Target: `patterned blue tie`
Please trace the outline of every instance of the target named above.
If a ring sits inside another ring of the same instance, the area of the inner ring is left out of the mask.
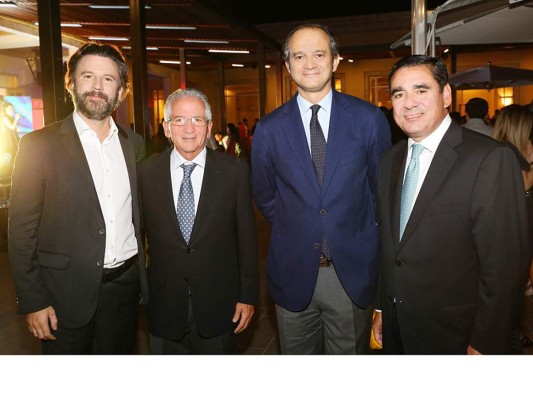
[[[180,188],[177,207],[177,216],[183,236],[188,245],[195,217],[195,210],[194,195],[190,177],[192,172],[196,165],[197,164],[187,164],[189,165],[183,164],[181,166],[184,171],[183,179]]]
[[[419,158],[420,154],[424,148],[421,144],[412,144],[412,150],[411,159],[405,175],[405,179],[403,184],[401,198],[400,225],[400,241],[402,237],[411,212],[415,196],[419,175],[420,167]]]
[[[317,104],[311,106],[312,114],[310,125],[310,133],[311,155],[316,171],[320,185],[323,179],[326,156],[326,150],[327,144],[323,132],[319,123],[318,116],[318,112],[321,106]]]

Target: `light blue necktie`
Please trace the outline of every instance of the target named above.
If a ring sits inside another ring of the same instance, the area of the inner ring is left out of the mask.
[[[424,148],[421,144],[412,144],[412,150],[411,159],[408,167],[406,173],[402,189],[401,200],[400,223],[400,241],[402,237],[408,220],[410,215],[414,200],[419,176],[420,167],[419,158],[420,154]]]
[[[177,216],[183,236],[188,245],[195,217],[195,210],[194,195],[190,177],[192,172],[196,165],[197,164],[187,164],[189,165],[183,164],[181,166],[184,171],[183,179],[180,188],[177,207]]]

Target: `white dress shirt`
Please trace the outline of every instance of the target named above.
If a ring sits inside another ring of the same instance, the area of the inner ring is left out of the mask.
[[[74,110],[73,118],[91,173],[105,222],[106,236],[106,241],[104,263],[104,268],[115,268],[139,252],[133,223],[131,189],[128,172],[118,133],[118,128],[111,117],[110,122],[109,136],[101,143],[96,134]]]
[[[195,215],[197,211],[203,179],[205,167],[207,151],[205,147],[192,161],[187,161],[179,154],[175,148],[172,150],[170,158],[170,165],[171,179],[175,210],[177,212],[177,205],[181,183],[183,179],[184,169],[180,166],[183,164],[189,164],[194,163],[196,165],[191,174],[191,181],[193,189],[195,208]]]
[[[318,112],[318,119],[327,144],[328,139],[332,100],[332,91],[330,90],[328,94],[318,103],[321,106]],[[309,150],[311,153],[310,134],[310,123],[312,115],[311,106],[315,105],[302,98],[304,97],[298,95],[297,100],[304,127]]]
[[[420,154],[419,159],[420,167],[418,180],[414,199],[412,205],[414,205],[418,196],[421,187],[424,181],[436,151],[443,137],[451,123],[451,119],[449,115],[447,115],[435,131],[419,142],[424,148]],[[408,140],[408,150],[404,175],[405,180],[405,174],[411,158],[412,146],[416,142],[410,138]]]

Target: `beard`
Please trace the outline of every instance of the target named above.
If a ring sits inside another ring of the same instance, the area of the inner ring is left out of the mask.
[[[101,121],[110,116],[112,112],[119,106],[118,89],[113,98],[111,98],[104,93],[99,91],[88,91],[84,93],[79,93],[74,86],[73,95],[73,100],[76,110],[89,119]],[[103,101],[96,101],[88,99],[88,97],[99,97],[105,100]]]

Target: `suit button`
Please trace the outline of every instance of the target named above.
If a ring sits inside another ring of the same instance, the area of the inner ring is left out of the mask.
[[[322,215],[322,216],[327,214],[327,211],[325,209],[321,209],[320,211],[320,215]]]
[[[104,235],[105,233],[105,229],[103,228],[102,227],[99,231],[100,236],[101,235]]]
[[[320,244],[318,243],[316,243],[312,246],[316,249],[320,249]]]
[[[98,267],[104,266],[103,265],[103,260],[98,260],[96,264]]]
[[[396,261],[395,264],[397,267],[401,267],[403,264],[403,262],[401,261]]]
[[[187,248],[186,251],[187,254],[190,254],[192,250],[190,249],[192,248]]]

